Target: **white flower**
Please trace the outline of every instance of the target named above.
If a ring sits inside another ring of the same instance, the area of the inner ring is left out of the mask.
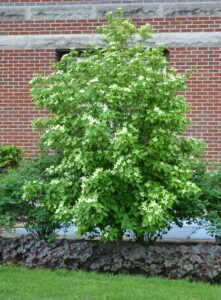
[[[115,84],[113,84],[109,87],[112,89],[117,89],[119,87]]]
[[[132,63],[136,61],[136,60],[137,59],[133,58],[128,62]]]
[[[162,115],[163,113],[163,112],[160,108],[156,107],[154,107],[154,113],[155,111],[158,115]]]
[[[126,87],[122,89],[124,92],[131,92],[131,89]]]
[[[100,173],[102,173],[103,169],[101,168],[97,168],[94,172],[91,177],[94,179],[97,179],[95,178],[99,177]]]
[[[83,89],[79,90],[79,93],[85,93],[85,91],[86,90]]]
[[[50,78],[49,74],[47,77],[46,75],[42,77],[45,81],[46,80]]]
[[[140,80],[144,80],[144,76],[139,76],[138,79]]]
[[[58,71],[57,70],[55,74],[57,75],[61,75],[65,73],[64,72],[63,70],[59,70]]]
[[[79,202],[81,202],[92,203],[97,201],[97,197],[93,196],[95,197],[88,197],[86,198],[82,196],[79,200]]]
[[[121,135],[127,134],[128,132],[128,131],[127,127],[123,127],[123,128],[115,133],[115,139],[116,139]]]
[[[89,121],[90,126],[91,125],[94,124],[98,124],[101,122],[99,120],[94,118],[90,115],[83,115],[82,119],[85,120]]]
[[[83,176],[79,178],[81,179],[80,180],[83,182],[87,179],[85,178],[87,177]]]
[[[86,84],[96,83],[94,82],[99,82],[98,78],[96,77],[92,79]]]
[[[80,162],[81,160],[81,154],[77,154],[74,159],[75,162]]]
[[[53,144],[53,141],[49,140],[48,140],[44,142],[44,146],[45,145],[49,147]]]
[[[86,201],[85,202],[89,203],[96,202],[96,199],[94,198],[88,198],[84,200]]]
[[[128,129],[125,127],[123,127],[120,133],[124,134],[128,132]]]
[[[56,126],[52,126],[49,130],[48,128],[45,132],[47,134],[51,132],[52,131],[56,131],[65,132],[65,127],[61,125],[54,125]]]
[[[114,169],[117,169],[121,166],[125,166],[126,164],[123,157],[121,155],[121,158],[120,156],[114,165]]]
[[[154,142],[157,142],[158,140],[157,136],[156,138],[155,136],[153,139]]]
[[[105,103],[102,108],[103,112],[107,112],[108,111],[108,107]]]
[[[57,185],[61,182],[57,179],[52,179],[50,183],[50,185]]]
[[[57,92],[53,94],[50,96],[50,97],[54,102],[59,95],[59,93]],[[55,99],[54,100],[54,98],[55,98]]]
[[[89,123],[90,125],[95,124],[99,124],[100,123],[99,120],[96,119],[92,117],[89,119]]]

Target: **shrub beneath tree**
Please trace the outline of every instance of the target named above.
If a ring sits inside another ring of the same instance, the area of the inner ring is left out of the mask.
[[[10,168],[14,168],[18,166],[24,155],[22,149],[15,146],[0,146],[0,176],[3,172],[4,173]]]
[[[22,195],[23,193],[23,187],[26,182],[30,180],[36,181],[43,180],[46,182],[49,180],[49,176],[45,173],[45,169],[58,160],[55,156],[51,156],[43,155],[43,156],[27,161],[23,161],[17,169],[10,169],[7,173],[0,177],[0,227],[7,229],[12,229],[17,222],[23,223],[25,228],[32,236],[49,241],[55,237],[55,230],[61,227],[61,222],[60,222],[54,218],[54,213],[45,206],[45,199],[44,195],[40,193],[34,197],[28,200],[24,199]]]
[[[200,179],[197,183],[201,190],[193,199],[194,203],[199,206],[203,207],[203,212],[201,215],[206,222],[205,226],[210,234],[214,236],[221,236],[221,169],[218,170],[206,172]]]

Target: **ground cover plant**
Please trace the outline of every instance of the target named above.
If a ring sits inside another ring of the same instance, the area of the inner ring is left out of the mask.
[[[192,180],[193,174],[192,165],[198,158],[202,143],[194,139],[181,137],[190,122],[186,116],[190,108],[181,92],[185,91],[185,84],[188,74],[180,75],[174,69],[170,69],[163,53],[165,48],[161,45],[151,48],[147,46],[152,31],[148,25],[137,28],[128,20],[124,19],[120,10],[115,17],[111,12],[107,16],[107,25],[97,30],[104,35],[105,49],[100,49],[95,45],[90,45],[78,60],[78,53],[74,50],[57,64],[53,73],[47,76],[37,75],[31,80],[33,100],[37,106],[48,110],[50,114],[48,118],[36,120],[34,124],[35,128],[42,131],[41,142],[43,147],[60,153],[62,158],[60,164],[50,166],[46,171],[54,177],[51,181],[35,180],[25,184],[24,198],[31,199],[42,193],[45,197],[44,202],[48,209],[55,212],[57,219],[63,221],[74,221],[80,234],[95,232],[99,227],[103,241],[120,240],[126,230],[132,231],[139,241],[146,234],[150,234],[166,227],[173,218],[173,208],[176,203],[196,194],[200,190]]]
[[[5,267],[0,267],[0,299],[9,300],[61,300],[126,300],[130,299],[137,300],[202,300],[216,300],[221,298],[221,287],[198,283],[192,283],[181,280],[172,280],[156,278],[147,278],[140,276],[133,276],[119,275],[115,276],[109,275],[104,275],[93,273],[89,273],[74,271],[58,270],[60,271],[27,270],[19,268]]]
[[[65,268],[71,270],[83,270],[109,273],[116,274],[142,274],[146,276],[159,276],[176,279],[187,279],[193,281],[203,281],[213,283],[221,283],[221,246],[217,245],[204,243],[198,244],[157,243],[153,245],[142,245],[138,243],[126,241],[101,243],[100,241],[95,241],[79,239],[75,240],[67,239],[58,239],[50,243],[43,241],[31,239],[27,237],[12,239],[0,239],[0,264],[4,265],[21,266],[29,268],[41,268],[58,269]]]

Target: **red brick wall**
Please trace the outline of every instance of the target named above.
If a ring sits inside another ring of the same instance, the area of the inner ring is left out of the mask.
[[[192,109],[189,115],[192,119],[192,123],[186,135],[202,138],[208,143],[209,147],[207,157],[210,161],[221,162],[221,48],[178,48],[170,50],[170,64],[176,67],[180,71],[182,72],[188,69],[196,69],[187,84],[187,90],[186,94],[188,102],[191,104]]]
[[[36,144],[38,137],[37,133],[33,132],[31,123],[34,118],[43,116],[45,112],[41,110],[37,110],[32,103],[30,96],[30,90],[28,84],[29,81],[35,73],[48,73],[51,69],[51,65],[55,60],[55,50],[0,50],[0,76],[1,80],[0,89],[0,144],[9,144],[19,146],[26,150],[27,155],[33,155],[37,149]]]
[[[95,31],[96,27],[102,25],[105,21],[102,19],[97,19],[93,20],[56,20],[24,21],[15,21],[6,22],[0,21],[0,34],[3,35],[36,34],[71,34],[92,33]],[[133,23],[138,26],[149,23],[153,26],[154,32],[214,32],[221,31],[221,17],[217,16],[213,16],[209,17],[193,17],[163,18],[157,18],[133,19]]]

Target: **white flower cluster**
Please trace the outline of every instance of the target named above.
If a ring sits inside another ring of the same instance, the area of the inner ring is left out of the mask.
[[[52,73],[41,77],[41,79],[46,80],[50,79],[50,78],[55,74],[57,73]]]
[[[63,70],[59,70],[54,73],[57,75],[63,75],[64,73],[64,71]]]
[[[166,77],[171,81],[175,81],[180,78],[182,77],[178,75],[175,76],[174,74],[168,74],[170,75]]]
[[[33,84],[37,79],[38,78],[38,74],[35,73],[31,76],[33,76],[31,80],[30,79],[29,84]]]
[[[59,131],[64,133],[65,131],[65,127],[62,125],[56,124],[58,125],[52,126],[49,130],[48,128],[45,132],[46,134],[51,132],[52,131]]]
[[[108,111],[108,107],[107,104],[96,103],[98,104],[96,105],[104,111],[102,112],[107,112]]]
[[[102,108],[103,112],[107,112],[108,111],[108,107],[105,103]]]
[[[85,178],[87,177],[83,176],[79,178],[81,179],[80,180],[83,182],[87,179]]]
[[[163,115],[164,112],[158,107],[155,106],[154,108],[154,112],[158,114],[159,115]]]
[[[88,197],[81,196],[79,199],[79,203],[80,202],[92,203],[97,201],[97,197],[95,194],[94,196]]]
[[[93,179],[97,179],[95,178],[99,177],[100,173],[102,173],[103,169],[101,168],[97,168],[94,172],[91,177]]]
[[[132,63],[138,60],[137,58],[134,58],[130,59],[129,63]]]
[[[94,118],[90,115],[83,115],[82,120],[86,120],[89,121],[89,125],[98,124],[100,124],[100,121],[98,119]]]
[[[126,87],[125,87],[121,89],[125,92],[131,92],[131,89]]]
[[[128,131],[127,127],[123,127],[119,132],[118,130],[118,134],[124,134],[128,133]]]
[[[119,139],[122,135],[128,134],[128,130],[127,127],[123,127],[122,129],[117,131],[114,136],[114,137],[111,142],[113,143],[114,142]]]
[[[92,79],[86,84],[90,85],[88,84],[99,82],[98,78],[96,77]]]
[[[50,99],[54,101],[56,100],[56,99],[60,94],[57,92],[55,93],[50,96]],[[57,104],[57,101],[56,102]]]
[[[142,75],[138,77],[138,80],[142,80],[140,81],[144,80],[144,75],[143,77]]]
[[[119,168],[120,167],[125,167],[126,166],[126,162],[124,158],[124,157],[121,156],[121,158],[120,156],[114,165],[114,168],[113,169],[115,170]]]
[[[116,84],[113,84],[108,87],[113,90],[117,90],[122,91],[127,93],[131,92],[131,88],[129,87],[121,87]]]
[[[81,154],[79,153],[75,155],[74,161],[77,162],[81,162],[82,158]]]
[[[113,84],[108,87],[111,89],[118,89],[120,87],[116,84]]]
[[[50,181],[50,185],[54,185],[55,186],[60,184],[60,183],[59,179],[53,179]]]
[[[154,141],[152,142],[157,142],[158,140],[157,136],[156,138],[155,136],[152,140]]]

